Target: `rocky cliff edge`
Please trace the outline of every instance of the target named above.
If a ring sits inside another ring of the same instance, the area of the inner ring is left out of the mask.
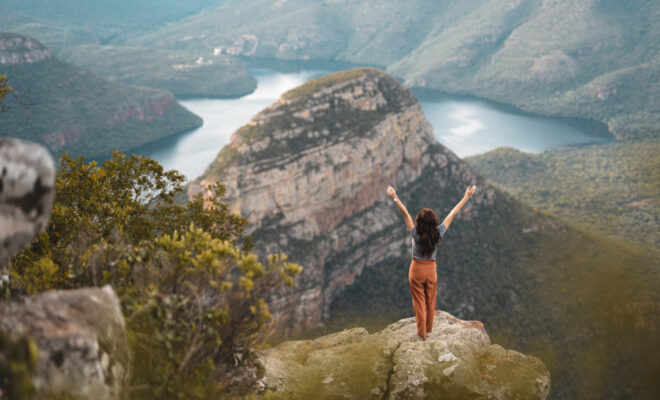
[[[275,391],[292,398],[397,399],[421,399],[436,398],[459,399],[546,399],[550,389],[550,373],[538,358],[513,351],[491,343],[482,323],[478,321],[464,321],[442,311],[436,311],[433,331],[425,342],[417,340],[414,317],[400,320],[371,335],[363,328],[355,328],[311,340],[285,342],[263,352],[261,359],[266,374],[261,383],[263,388]]]

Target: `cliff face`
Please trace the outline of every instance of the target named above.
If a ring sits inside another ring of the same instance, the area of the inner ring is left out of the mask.
[[[103,156],[115,149],[125,151],[166,136],[188,130],[201,125],[201,119],[178,104],[172,94],[167,91],[127,86],[108,81],[80,68],[64,63],[55,57],[50,50],[36,40],[26,36],[2,32],[0,36],[0,66],[14,91],[5,98],[6,111],[2,114],[2,128],[0,135],[17,137],[38,142],[44,145],[53,153],[64,151],[85,156]]]
[[[460,320],[445,312],[437,311],[433,331],[424,342],[417,339],[414,317],[400,320],[373,334],[368,334],[365,328],[355,328],[310,340],[285,342],[263,352],[260,359],[264,367],[265,375],[261,382],[262,388],[283,394],[287,398],[301,399],[312,398],[374,399],[471,399],[478,398],[499,399],[546,399],[550,390],[550,373],[539,359],[493,344],[481,322]]]
[[[415,183],[432,179],[437,191],[451,187],[452,201],[459,201],[458,193],[470,184],[478,183],[481,189],[464,211],[463,218],[470,219],[496,200],[498,194],[489,186],[484,184],[469,167],[448,150],[436,144],[431,127],[413,95],[392,78],[378,70],[358,69],[330,75],[308,83],[283,95],[280,100],[260,113],[232,136],[231,144],[225,147],[203,175],[189,186],[189,196],[199,193],[218,180],[227,186],[227,199],[234,211],[248,218],[250,232],[257,242],[256,248],[269,252],[284,252],[305,267],[294,289],[273,300],[271,308],[280,326],[315,327],[328,314],[331,303],[366,268],[388,259],[400,257],[410,250],[404,243],[401,217],[383,193],[388,184],[393,184],[406,199],[406,189]]]

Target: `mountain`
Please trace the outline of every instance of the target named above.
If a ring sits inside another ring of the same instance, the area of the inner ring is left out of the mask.
[[[84,45],[95,44],[99,43],[99,38],[97,34],[87,29],[72,27],[68,27],[55,23],[37,19],[0,5],[0,24],[2,31],[17,33],[35,38],[44,44],[50,49],[56,52],[66,47]]]
[[[529,154],[510,148],[501,148],[465,159],[479,173],[500,188],[526,203],[544,210],[609,237],[649,246],[654,251],[660,250],[660,233],[657,228],[660,222],[660,144],[657,140],[646,140],[633,143],[620,143],[566,148],[549,150],[539,154]]]
[[[53,56],[52,52],[35,39],[18,34],[2,33],[0,37],[0,65],[13,90],[5,100],[6,111],[1,114],[0,136],[10,136],[42,143],[52,152],[66,151],[72,154],[90,157],[107,155],[112,150],[126,151],[163,137],[195,128],[201,125],[201,119],[178,104],[171,92],[127,86],[102,79],[85,70],[63,62]]]
[[[144,31],[198,12],[209,6],[221,4],[224,0],[189,0],[184,2],[173,0],[143,0],[139,1],[119,0],[96,0],[92,2],[84,0],[60,0],[56,1],[48,0],[0,0],[0,5],[36,18],[63,26],[89,29],[110,39],[116,35],[121,35],[129,31]]]
[[[660,126],[660,80],[656,78],[660,72],[660,3],[656,1],[574,0],[547,1],[533,0],[471,0],[461,1],[397,0],[385,2],[374,0],[355,2],[344,0],[330,2],[319,0],[248,1],[228,2],[199,14],[170,24],[131,42],[139,45],[188,50],[203,56],[219,52],[251,56],[290,59],[325,59],[380,66],[405,81],[408,86],[418,86],[454,93],[466,93],[510,104],[535,113],[593,119],[606,122],[618,139],[656,137]]]
[[[448,230],[440,250],[438,307],[460,317],[484,321],[494,341],[541,358],[553,376],[552,398],[596,399],[615,395],[653,398],[655,360],[652,355],[660,348],[657,333],[660,298],[657,291],[659,257],[638,247],[583,231],[546,213],[538,212],[487,183],[469,164],[435,141],[432,130],[413,94],[390,76],[376,69],[356,69],[328,75],[289,91],[236,132],[204,174],[189,185],[187,194],[208,193],[208,186],[219,179],[227,187],[226,198],[232,210],[247,218],[256,249],[268,254],[282,252],[304,267],[292,290],[281,292],[269,302],[281,333],[292,335],[307,327],[321,333],[356,325],[376,329],[412,313],[406,273],[410,262],[410,240],[398,211],[383,191],[391,183],[413,215],[423,207],[432,207],[443,218],[458,201],[468,185],[476,183],[478,190]],[[630,366],[622,372],[621,363]]]
[[[187,52],[118,46],[101,46],[90,45],[67,48],[57,55],[66,61],[89,70],[108,79],[126,84],[152,87],[171,91],[178,97],[237,97],[251,93],[256,88],[257,80],[247,74],[243,63],[231,56],[221,55],[210,57],[197,57]]]

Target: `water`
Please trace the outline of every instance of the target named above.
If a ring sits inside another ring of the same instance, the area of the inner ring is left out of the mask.
[[[578,127],[575,121],[525,114],[511,108],[472,98],[426,93],[417,93],[426,117],[433,126],[436,139],[461,157],[482,153],[504,145],[534,153],[561,146],[601,142],[608,140],[601,137],[586,135],[603,128],[584,123]],[[237,99],[201,99],[180,101],[184,106],[204,119],[203,126],[193,131],[161,140],[143,147],[136,151],[158,161],[167,169],[177,169],[190,180],[199,176],[215,157],[221,148],[229,142],[231,134],[262,109],[276,101],[282,93],[309,80],[331,72],[323,69],[303,70],[295,72],[283,72],[270,69],[257,68],[249,71],[258,79],[258,88],[254,93]]]

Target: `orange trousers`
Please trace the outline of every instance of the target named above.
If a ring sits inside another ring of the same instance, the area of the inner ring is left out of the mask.
[[[437,279],[436,264],[435,260],[418,260],[413,257],[409,271],[409,282],[412,299],[413,309],[415,314],[417,329],[417,335],[424,338],[432,331],[437,290]]]

